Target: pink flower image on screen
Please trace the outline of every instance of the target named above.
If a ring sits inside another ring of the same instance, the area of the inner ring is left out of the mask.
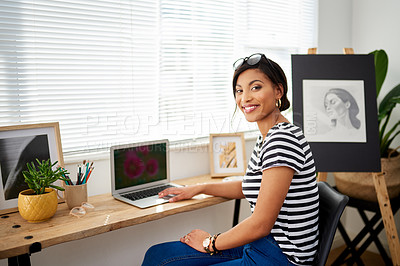
[[[129,178],[133,179],[138,177],[144,172],[145,168],[144,162],[138,157],[136,155],[133,151],[132,153],[127,154],[126,159],[124,162],[124,172]]]
[[[157,160],[153,159],[151,159],[147,162],[146,167],[146,169],[147,173],[151,176],[155,176],[153,175],[157,174],[159,168]]]
[[[144,155],[147,155],[149,152],[149,147],[147,146],[141,146],[143,147],[139,147],[135,149],[140,152]]]

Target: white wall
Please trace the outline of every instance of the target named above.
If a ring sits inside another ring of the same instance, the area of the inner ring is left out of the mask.
[[[233,201],[204,209],[176,215],[152,222],[118,230],[100,235],[47,248],[42,251],[31,256],[32,265],[94,265],[99,266],[103,265],[118,264],[140,265],[145,251],[150,245],[169,240],[175,240],[195,228],[201,228],[213,233],[226,230],[232,225]],[[319,8],[318,53],[342,53],[342,47],[353,47],[356,53],[366,53],[376,49],[385,49],[389,56],[390,62],[388,76],[383,89],[387,90],[400,82],[400,36],[399,32],[400,18],[397,13],[400,8],[400,1],[394,0],[377,1],[373,0],[335,0],[319,0]],[[208,173],[209,166],[207,149],[201,148],[197,150],[176,150],[171,152],[171,173],[173,179],[194,176]],[[109,165],[107,156],[97,159],[95,163],[96,167],[88,187],[90,196],[110,192]],[[362,224],[354,211],[346,211],[343,220],[350,233],[357,232]],[[243,201],[240,220],[249,215],[249,208]],[[70,160],[66,167],[73,174],[77,163]],[[250,140],[246,142],[247,155],[249,155],[255,140]],[[8,260],[0,260],[0,266],[6,266]],[[398,121],[400,116],[398,107],[395,116]],[[394,218],[399,221],[399,214]],[[333,182],[331,176],[328,181]],[[398,146],[400,141],[396,140]]]
[[[328,0],[320,0],[319,17],[319,25],[318,52],[328,54],[339,54],[343,53],[342,48],[347,47],[352,47],[357,54],[365,54],[378,49],[384,49],[387,53],[389,57],[389,66],[387,76],[382,88],[378,102],[384,97],[380,96],[384,95],[395,86],[400,83],[400,16],[397,14],[400,9],[400,1],[396,0],[379,1],[373,0],[338,0],[334,1]],[[345,225],[346,231],[352,236],[359,232],[364,224],[355,209],[348,207],[342,217],[342,221]],[[400,119],[400,107],[396,107],[392,115],[390,126]],[[387,245],[386,234],[382,232],[379,237],[389,253]],[[398,232],[400,228],[400,213],[396,213],[395,220]],[[400,145],[400,137],[397,138],[391,147],[394,148]],[[371,245],[369,249],[373,251],[377,252],[375,246]],[[329,183],[335,183],[330,174]]]
[[[377,49],[384,49],[388,55],[389,59],[389,64],[387,76],[379,96],[379,102],[386,93],[400,83],[400,18],[399,14],[400,6],[400,1],[396,0],[374,1],[376,0],[353,0],[352,32],[352,41],[354,49],[358,53],[367,53]],[[392,114],[391,125],[400,120],[400,106],[398,105]],[[400,136],[398,136],[392,146],[393,149],[400,145]]]
[[[367,53],[377,49],[384,49],[388,55],[389,59],[389,64],[387,76],[380,93],[378,101],[382,100],[384,95],[393,88],[400,83],[400,17],[398,13],[400,9],[400,1],[396,0],[375,1],[373,0],[353,0],[353,6],[352,29],[352,41],[354,49],[359,53]],[[400,120],[400,106],[397,106],[392,114],[389,126]],[[394,216],[398,234],[400,236],[400,213]],[[360,219],[348,222],[348,226],[351,231],[355,224],[363,224]],[[400,145],[400,136],[398,136],[390,147],[395,148]],[[387,245],[386,235],[383,231],[378,237]]]
[[[351,38],[352,31],[351,27],[352,15],[352,1],[344,0],[337,0],[333,1],[327,0],[319,0],[318,41],[317,54],[341,54],[344,47],[352,47]]]

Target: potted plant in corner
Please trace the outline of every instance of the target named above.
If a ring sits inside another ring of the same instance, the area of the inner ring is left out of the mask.
[[[52,184],[58,180],[65,180],[64,175],[68,174],[66,170],[58,167],[55,171],[53,168],[58,162],[51,164],[50,160],[44,160],[41,162],[36,158],[37,164],[36,166],[33,162],[27,164],[28,171],[23,171],[24,178],[30,189],[24,190],[19,193],[18,200],[18,209],[21,216],[29,222],[34,222],[32,223],[41,222],[50,219],[55,214],[58,205],[58,201],[56,193],[54,189],[62,190],[63,192],[64,188]]]
[[[400,83],[385,95],[379,105],[378,110],[379,139],[380,143],[380,148],[381,166],[382,170],[385,174],[385,179],[390,199],[396,197],[400,194],[400,155],[397,151],[400,146],[395,149],[391,149],[390,146],[395,138],[400,134],[400,120],[395,121],[393,125],[389,127],[389,122],[391,118],[393,110],[400,101]],[[352,197],[372,201],[377,201],[373,178],[371,173],[334,173],[336,185],[339,191]],[[386,77],[388,66],[388,56],[384,50],[376,50],[370,53],[374,55],[377,98],[380,94],[382,85]]]

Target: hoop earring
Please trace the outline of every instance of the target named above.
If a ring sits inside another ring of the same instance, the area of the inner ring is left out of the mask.
[[[281,103],[281,99],[277,99],[279,100],[276,100],[276,104],[275,104],[278,109],[280,109],[280,108],[282,104]]]

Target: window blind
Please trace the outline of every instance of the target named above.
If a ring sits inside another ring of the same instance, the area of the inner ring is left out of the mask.
[[[288,1],[276,0],[245,0],[239,2],[240,7],[238,7],[236,16],[238,19],[235,26],[237,36],[235,41],[237,58],[245,57],[255,53],[262,53],[279,64],[286,74],[289,89],[288,96],[290,101],[292,95],[291,62],[291,54],[307,53],[308,48],[317,46],[317,27],[318,1],[312,0],[292,0]],[[247,130],[256,129],[256,125],[250,125],[247,123],[236,123],[238,130],[246,131]],[[293,117],[291,108],[284,113],[289,120]],[[236,116],[236,120],[245,121],[243,114],[239,113]]]
[[[186,139],[208,135],[212,131],[216,132],[229,130],[228,124],[229,118],[229,105],[234,106],[233,96],[230,92],[231,67],[233,55],[233,42],[234,28],[232,24],[234,4],[231,0],[178,1],[172,0],[162,1],[160,23],[161,27],[160,34],[161,38],[160,53],[160,86],[161,90],[160,115],[161,120],[166,125],[164,134],[168,134],[169,139]]]
[[[104,149],[114,144],[153,139],[168,138],[172,140],[192,139],[214,133],[249,130],[254,129],[254,125],[249,125],[238,112],[234,115],[234,101],[231,88],[232,64],[237,58],[246,56],[254,52],[262,52],[282,65],[290,78],[290,54],[315,45],[317,0],[272,1],[236,0],[193,1],[189,0],[115,0],[72,0],[68,1],[42,0],[2,0],[0,6],[0,125],[7,125],[59,121],[64,153]]]
[[[118,141],[126,141],[138,130],[139,118],[142,113],[156,112],[158,102],[154,100],[154,94],[145,93],[158,68],[157,44],[158,28],[158,3],[154,1],[76,1],[19,0],[15,1],[0,1],[0,14],[2,22],[0,26],[2,62],[1,66],[1,124],[14,123],[34,123],[46,121],[59,121],[64,152],[106,147]]]

